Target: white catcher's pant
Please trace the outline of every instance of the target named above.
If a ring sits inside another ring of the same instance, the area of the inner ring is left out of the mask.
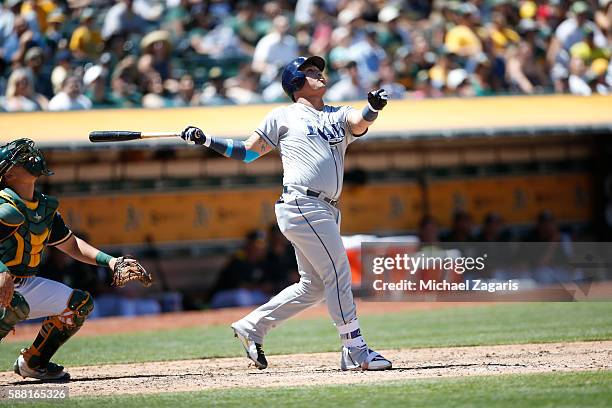
[[[30,311],[28,319],[33,319],[43,317],[61,315],[68,308],[67,304],[72,293],[73,289],[59,282],[39,277],[33,277],[25,279],[21,284],[15,286],[15,291],[20,293],[25,299],[30,307]]]
[[[265,304],[259,307],[235,324],[248,334],[249,338],[257,343],[263,343],[263,339],[270,329],[301,311],[322,301],[326,301],[330,315],[337,326],[345,325],[356,318],[356,310],[351,288],[351,271],[340,233],[340,210],[323,201],[312,197],[286,193],[282,195],[284,203],[276,203],[275,210],[279,228],[294,246],[300,275],[300,281],[286,288]]]

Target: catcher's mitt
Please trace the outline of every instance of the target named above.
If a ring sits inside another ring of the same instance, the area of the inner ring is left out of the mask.
[[[11,303],[14,291],[14,284],[12,276],[7,272],[3,272],[5,273],[0,273],[0,307],[8,308]]]
[[[121,287],[125,286],[128,282],[138,280],[146,287],[152,286],[152,277],[137,260],[129,256],[118,257],[114,266],[112,280],[112,286]]]

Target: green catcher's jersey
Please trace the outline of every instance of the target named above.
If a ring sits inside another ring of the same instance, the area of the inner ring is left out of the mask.
[[[0,260],[9,270],[12,275],[18,277],[29,277],[37,274],[44,248],[48,245],[53,246],[66,241],[72,234],[57,211],[59,203],[57,199],[38,192],[34,193],[34,201],[25,201],[10,188],[6,188],[0,191]]]

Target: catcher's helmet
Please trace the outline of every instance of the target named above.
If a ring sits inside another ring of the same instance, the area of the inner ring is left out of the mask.
[[[35,176],[48,175],[54,174],[47,167],[45,159],[40,150],[36,148],[33,141],[26,138],[21,138],[0,147],[0,177],[4,175],[13,165],[18,165],[22,166],[30,173]]]
[[[305,75],[300,69],[305,65],[313,65],[323,71],[325,67],[325,60],[318,56],[313,56],[308,58],[304,57],[299,57],[287,64],[282,73],[282,87],[286,94],[294,101],[293,93],[302,88],[305,82]]]

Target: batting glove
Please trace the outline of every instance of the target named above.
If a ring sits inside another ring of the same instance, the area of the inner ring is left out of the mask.
[[[368,102],[373,111],[378,111],[382,110],[386,106],[388,99],[387,93],[383,88],[378,90],[369,92],[368,95]]]
[[[206,142],[206,136],[202,130],[197,127],[193,126],[188,126],[181,132],[180,137],[184,140],[195,144],[202,145]]]

